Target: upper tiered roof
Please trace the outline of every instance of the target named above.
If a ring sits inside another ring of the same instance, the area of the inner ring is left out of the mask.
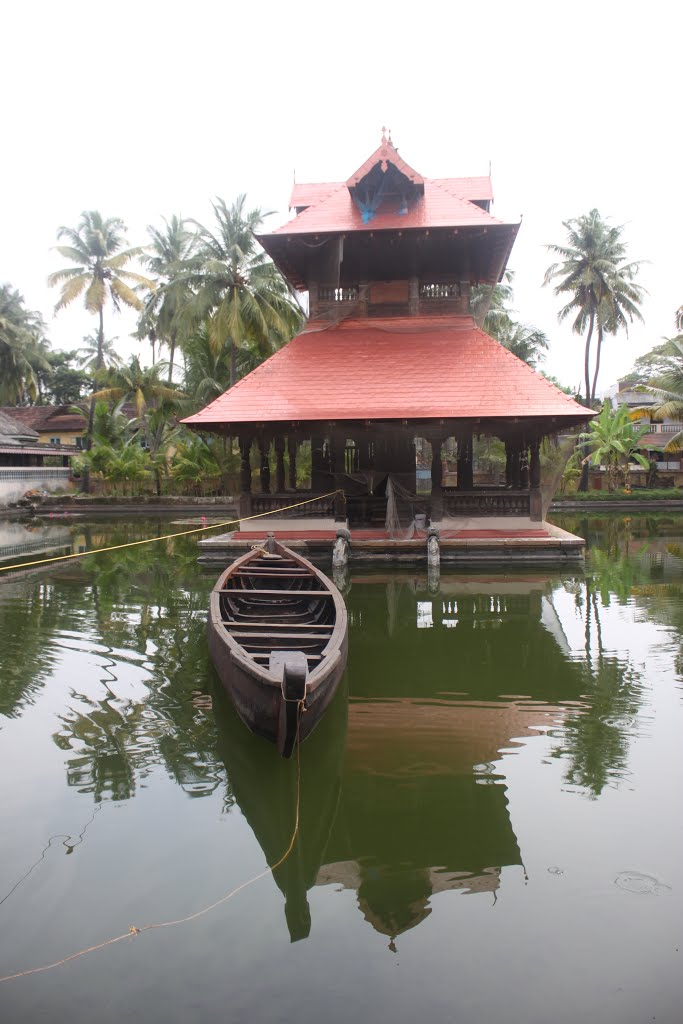
[[[307,291],[316,268],[310,248],[341,237],[345,238],[343,277],[353,276],[354,268],[367,264],[367,252],[361,249],[370,238],[376,254],[381,254],[375,265],[386,265],[385,247],[393,236],[403,239],[405,273],[389,273],[389,277],[408,276],[423,267],[431,275],[440,268],[472,283],[494,283],[502,276],[519,224],[503,222],[491,214],[492,189],[490,176],[455,178],[426,178],[404,160],[384,129],[380,145],[345,182],[295,184],[289,204],[295,215],[283,225],[258,237],[262,245],[294,286]]]

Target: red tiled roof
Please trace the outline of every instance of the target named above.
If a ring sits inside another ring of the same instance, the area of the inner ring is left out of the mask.
[[[290,210],[296,208],[310,206],[325,198],[332,192],[342,187],[342,183],[335,182],[331,183],[294,183],[290,197],[289,206]]]
[[[586,420],[590,413],[475,326],[471,316],[404,318],[380,320],[347,320],[338,325],[314,321],[298,336],[200,412],[182,421],[190,425],[207,429],[226,424],[331,420],[550,417],[576,422]]]
[[[329,232],[374,231],[397,229],[500,225],[504,223],[469,200],[457,194],[453,183],[459,179],[442,179],[438,180],[426,180],[424,184],[424,195],[415,200],[404,215],[398,214],[398,202],[394,199],[385,200],[370,223],[364,223],[360,211],[354,202],[346,185],[342,184],[279,228],[262,236],[275,235],[312,234]]]
[[[470,202],[481,201],[493,201],[493,196],[491,179],[488,175],[478,177],[425,179],[425,187],[438,186]],[[325,183],[298,183],[294,184],[290,198],[289,205],[290,209],[313,206],[340,189],[346,187],[344,182]]]

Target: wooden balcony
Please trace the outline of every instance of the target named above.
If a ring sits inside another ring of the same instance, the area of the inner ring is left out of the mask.
[[[444,489],[442,503],[443,515],[450,518],[463,517],[498,516],[509,516],[530,517],[530,494],[528,490],[479,489],[474,491],[461,491]]]
[[[412,279],[407,280],[378,282],[361,282],[342,285],[329,285],[311,282],[309,286],[310,315],[312,319],[323,319],[338,320],[348,316],[373,318],[382,317],[461,314],[469,312],[469,299],[457,281]]]

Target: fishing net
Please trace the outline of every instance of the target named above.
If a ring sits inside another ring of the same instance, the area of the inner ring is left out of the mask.
[[[542,520],[545,521],[549,507],[556,492],[568,462],[576,447],[580,430],[578,428],[570,434],[555,435],[544,439],[541,450],[541,481],[540,486],[542,506]]]
[[[393,539],[409,540],[414,538],[417,525],[424,526],[424,522],[420,522],[419,516],[425,516],[425,504],[417,495],[410,492],[389,475],[387,478],[386,493],[387,498],[385,528],[389,536]],[[416,515],[418,519],[418,524],[416,524]]]

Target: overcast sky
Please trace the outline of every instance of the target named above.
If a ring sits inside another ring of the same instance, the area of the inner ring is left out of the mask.
[[[83,209],[125,219],[131,245],[145,243],[147,226],[175,213],[208,221],[211,196],[231,200],[243,190],[253,205],[277,211],[284,222],[294,171],[298,182],[344,180],[379,144],[381,125],[387,124],[403,157],[423,175],[439,177],[485,174],[492,163],[496,216],[523,221],[509,266],[516,272],[515,303],[519,318],[545,330],[552,344],[544,369],[573,386],[582,378],[582,342],[555,319],[560,303],[541,282],[550,258],[543,244],[564,241],[563,221],[595,208],[624,228],[631,259],[647,260],[639,278],[650,294],[643,308],[645,323],[607,342],[599,384],[602,390],[630,368],[635,357],[673,332],[674,311],[683,301],[680,112],[680,7],[662,2],[483,3],[311,3],[121,0],[108,5],[72,0],[63,4],[26,1],[4,7],[0,85],[3,102],[0,281],[9,281],[47,321],[54,346],[74,349],[96,321],[75,306],[51,319],[57,293],[46,288],[46,275],[63,263],[52,248],[59,225],[75,226]],[[128,336],[133,321],[108,314],[107,336],[119,335],[122,354],[141,350]]]

